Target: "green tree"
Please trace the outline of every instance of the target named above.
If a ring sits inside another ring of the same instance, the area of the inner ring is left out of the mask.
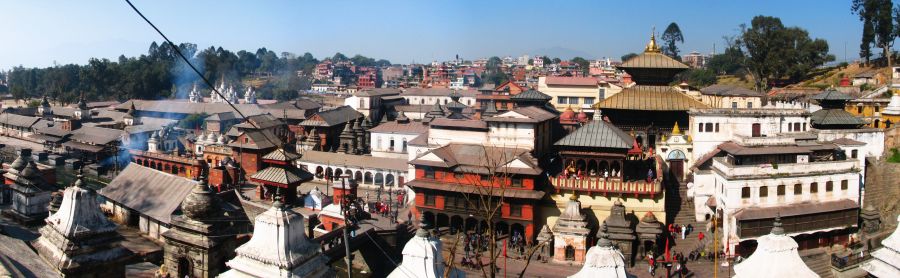
[[[630,53],[626,54],[621,57],[621,61],[624,62],[638,56],[638,54],[634,53]]]
[[[552,61],[554,64],[558,64],[562,61],[561,59],[557,57],[558,58],[553,58]]]
[[[868,63],[872,52],[870,47],[873,45],[882,49],[882,57],[889,58],[889,50],[897,36],[894,19],[894,8],[891,0],[853,0],[851,4],[851,11],[858,15],[863,24],[863,30],[860,48],[860,55]]]
[[[542,61],[544,65],[548,65],[552,63],[552,61],[549,57],[545,56],[541,57],[542,59]]]
[[[700,88],[708,86],[716,83],[717,79],[716,74],[713,70],[709,69],[693,69],[680,73],[676,78],[677,82],[685,82],[694,87]]]
[[[724,53],[713,55],[709,60],[706,67],[717,74],[736,74],[743,69],[744,55],[739,46],[733,45],[735,46],[730,46],[725,49]]]
[[[184,129],[199,129],[203,128],[205,121],[209,114],[203,113],[198,114],[193,114],[189,115],[177,123],[177,126]]]
[[[331,60],[337,62],[341,61],[345,61],[348,60],[348,57],[343,54],[339,52],[338,52],[332,56]]]
[[[579,65],[579,67],[584,75],[587,76],[589,72],[589,70],[590,62],[587,60],[581,57],[576,57],[571,60],[571,62],[572,62]]]
[[[674,22],[671,22],[665,30],[662,36],[662,40],[666,43],[663,49],[664,53],[669,56],[676,59],[680,59],[679,54],[678,56],[679,51],[676,44],[684,42],[683,34],[678,25]]]
[[[821,39],[811,39],[807,31],[797,27],[785,27],[779,18],[766,16],[757,16],[752,19],[750,28],[742,24],[741,42],[744,52],[747,57],[744,61],[744,65],[754,80],[756,89],[760,91],[768,90],[770,81],[774,79],[785,79],[796,80],[806,75],[810,70],[827,62],[834,60],[834,56],[828,54],[828,45],[826,41]]]

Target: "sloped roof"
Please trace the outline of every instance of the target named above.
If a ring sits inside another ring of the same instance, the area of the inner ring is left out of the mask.
[[[263,156],[262,159],[266,160],[287,161],[292,161],[300,158],[300,155],[293,152],[287,151],[282,148],[280,148]]]
[[[252,180],[259,180],[281,184],[293,184],[308,181],[313,179],[313,174],[293,166],[288,166],[286,167],[268,167],[256,173],[249,177]]]
[[[855,99],[851,96],[837,91],[832,89],[830,89],[815,95],[810,98],[813,100],[819,101],[826,100],[851,100]]]
[[[421,134],[427,132],[428,126],[421,122],[415,121],[410,121],[406,123],[400,123],[396,121],[389,121],[391,122],[382,123],[375,127],[370,129],[369,132],[374,133],[389,133],[412,134]]]
[[[490,117],[485,118],[484,121],[491,122],[528,122],[537,123],[542,122],[556,118],[558,115],[552,112],[546,110],[542,108],[534,106],[526,106],[524,107],[519,107],[515,109],[496,116]],[[520,118],[503,116],[508,113],[516,113],[525,116],[527,118]]]
[[[283,122],[276,117],[270,114],[260,114],[258,115],[248,116],[247,121],[234,125],[241,128],[254,128],[265,129],[269,128],[283,124]],[[249,123],[252,122],[253,124]],[[256,126],[252,125],[255,124]]]
[[[574,77],[552,76],[547,76],[545,79],[545,83],[548,85],[571,86],[591,86],[595,87],[599,84],[598,79],[591,77]]]
[[[369,96],[367,97],[376,96],[398,95],[402,92],[398,89],[394,88],[370,88],[372,89],[367,89],[356,92],[354,95],[359,96]]]
[[[539,91],[532,89],[528,90],[512,96],[511,95],[510,99],[515,100],[524,100],[543,101],[547,101],[552,99],[552,97]]]
[[[573,132],[567,135],[554,144],[558,146],[585,147],[610,148],[625,149],[631,148],[634,139],[622,130],[607,122],[594,120],[579,128]]]
[[[430,126],[435,127],[452,127],[470,129],[487,129],[487,122],[479,120],[460,119],[437,118],[430,122]]]
[[[170,223],[172,213],[176,211],[195,185],[196,181],[174,175],[136,164],[131,163],[105,187],[98,192],[108,199],[164,223]]]
[[[853,146],[861,146],[866,144],[866,143],[851,139],[847,138],[841,138],[830,141],[829,142],[840,145]]]
[[[283,142],[279,137],[269,130],[265,129],[266,130],[253,130],[247,131],[242,134],[249,137],[253,142],[246,143],[240,142],[242,140],[236,140],[230,143],[229,142],[229,146],[234,147],[252,149],[265,149],[279,146],[283,144]]]
[[[595,108],[605,109],[639,110],[648,111],[686,111],[692,108],[709,108],[706,104],[700,102],[682,93],[675,90],[668,86],[657,86],[639,85],[624,89],[620,92],[594,105]]]
[[[861,125],[866,124],[864,120],[844,110],[840,109],[822,109],[812,113],[810,117],[812,124],[817,125]]]
[[[210,115],[225,112],[231,112],[235,111],[227,103],[210,103],[206,102],[200,103],[193,103],[184,101],[168,100],[130,100],[116,106],[116,109],[122,111],[130,109],[132,103],[134,103],[136,109],[140,111],[163,113],[194,114],[198,114],[205,113]],[[246,116],[260,114],[264,113],[259,104],[232,104]]]
[[[74,141],[96,145],[104,145],[120,139],[123,131],[121,130],[89,126],[82,126],[82,127],[72,132],[70,139]]]
[[[314,116],[300,123],[300,125],[307,126],[320,126],[329,127],[344,123],[362,117],[363,115],[349,106],[341,106],[336,108],[319,112]]]
[[[751,155],[774,154],[795,154],[810,153],[810,148],[793,145],[783,146],[745,147],[732,142],[726,142],[719,145],[718,148],[719,149],[733,155]]]
[[[0,124],[3,124],[18,127],[24,127],[29,128],[40,120],[40,117],[26,116],[9,113],[2,113],[0,116]]]
[[[301,163],[308,162],[325,165],[330,165],[336,167],[357,167],[367,169],[385,169],[399,171],[408,171],[408,166],[406,158],[389,158],[366,156],[353,155],[341,153],[337,153],[317,151],[305,151],[299,160]]]
[[[715,84],[701,89],[700,92],[705,95],[724,96],[740,96],[761,97],[765,95],[761,92],[759,92],[745,88],[733,85]]]
[[[655,52],[644,52],[622,63],[618,68],[658,68],[681,69],[688,69],[688,66],[661,53]]]
[[[450,96],[451,93],[455,92],[459,93],[463,97],[474,97],[477,93],[477,91],[471,90],[455,90],[447,88],[410,88],[403,90],[402,96],[435,96],[439,97],[446,96]]]
[[[409,162],[411,164],[418,165],[453,168],[462,172],[479,173],[487,172],[487,168],[496,167],[495,171],[512,173],[536,175],[543,171],[538,165],[527,149],[498,147],[469,144],[464,144],[452,143],[430,151]],[[527,165],[527,168],[509,167],[505,166],[515,160],[519,160]],[[443,161],[435,161],[422,158],[429,154],[433,154]]]

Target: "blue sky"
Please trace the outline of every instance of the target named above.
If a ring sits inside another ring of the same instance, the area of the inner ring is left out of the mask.
[[[581,54],[592,58],[615,57],[642,50],[654,25],[659,33],[671,22],[678,23],[686,38],[681,51],[712,52],[714,43],[722,51],[722,35],[737,35],[739,23],[748,23],[754,15],[778,16],[788,26],[799,26],[808,30],[812,36],[828,40],[831,51],[841,61],[846,55],[851,60],[857,58],[861,24],[849,9],[850,1],[769,1],[386,1],[207,1],[133,0],[136,5],[176,42],[194,42],[202,49],[214,44],[235,51],[243,49],[253,51],[264,46],[276,52],[311,53],[319,58],[339,52],[388,59],[396,63],[423,62],[452,59],[456,53],[466,60],[490,56],[556,54]],[[24,1],[0,0],[0,70],[16,66],[49,66],[55,63],[86,63],[90,57],[116,58],[121,54],[132,56],[145,53],[150,43],[162,39],[132,11],[124,1]]]

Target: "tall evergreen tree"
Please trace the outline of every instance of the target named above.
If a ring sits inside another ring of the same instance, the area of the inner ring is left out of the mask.
[[[676,44],[684,42],[683,34],[678,25],[674,22],[671,22],[665,30],[662,36],[662,39],[665,43],[664,50],[665,54],[673,58],[680,60],[679,51]]]

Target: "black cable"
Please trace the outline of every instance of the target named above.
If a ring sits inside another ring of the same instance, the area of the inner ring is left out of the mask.
[[[233,104],[220,93],[215,87],[190,61],[182,52],[180,48],[176,45],[158,28],[144,15],[136,8],[130,0],[125,0],[126,3],[165,40],[185,63],[210,87],[211,91],[218,95],[220,97],[244,120],[256,129],[259,130],[259,126],[255,123],[251,121]],[[260,132],[265,138],[269,142],[276,146],[280,146],[283,144],[278,144],[274,141],[264,132]]]

